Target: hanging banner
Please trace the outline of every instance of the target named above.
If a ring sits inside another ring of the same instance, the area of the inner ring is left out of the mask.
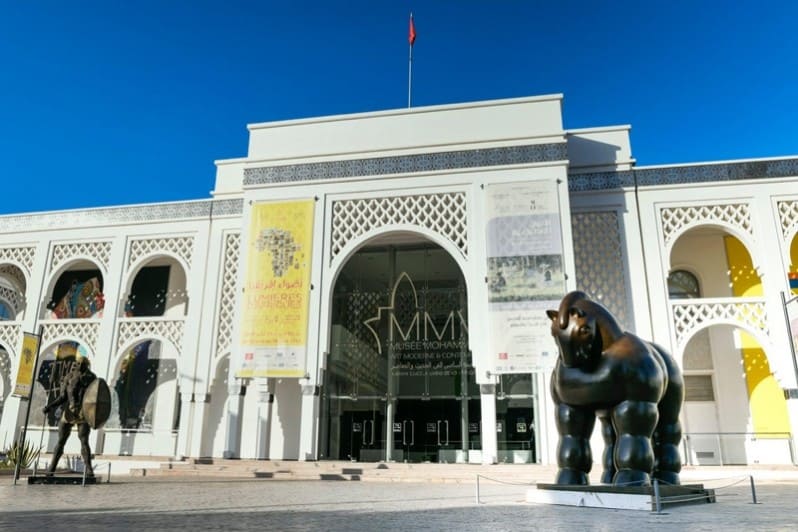
[[[31,333],[24,333],[19,367],[15,387],[12,395],[18,397],[26,399],[30,399],[32,392],[37,352],[39,348],[39,336]]]
[[[286,202],[268,202],[255,204],[252,208],[242,304],[241,344],[243,359],[236,377],[304,377],[306,373],[305,362],[306,358],[310,285],[310,262],[312,250],[314,199]]]
[[[556,345],[550,333],[550,321],[544,310],[556,308],[565,291],[560,211],[556,180],[492,185],[488,186],[486,192],[488,279],[491,348],[495,373],[525,373],[552,370],[557,356]]]

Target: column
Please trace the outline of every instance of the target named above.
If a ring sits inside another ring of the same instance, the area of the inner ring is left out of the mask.
[[[224,458],[238,458],[240,454],[241,419],[243,407],[243,403],[246,387],[239,382],[228,388],[228,393],[225,416],[226,427],[225,448],[223,455]]]
[[[270,459],[270,454],[271,422],[272,416],[272,409],[274,401],[274,378],[269,378],[257,381],[258,407],[258,425],[256,445],[256,457],[259,459]]]
[[[482,464],[496,464],[498,461],[498,449],[496,427],[496,384],[480,384],[481,406],[482,428]]]
[[[210,394],[194,394],[194,400],[190,440],[188,451],[188,456],[198,458],[202,458],[202,439],[205,426],[205,412],[210,401]]]
[[[182,460],[186,455],[190,441],[190,436],[192,428],[192,409],[194,398],[192,392],[180,392],[180,413],[177,439],[175,451],[175,458]]]
[[[317,438],[317,431],[320,402],[320,386],[313,384],[303,384],[301,387],[302,395],[301,416],[300,425],[299,460],[304,461],[314,461],[318,459]]]

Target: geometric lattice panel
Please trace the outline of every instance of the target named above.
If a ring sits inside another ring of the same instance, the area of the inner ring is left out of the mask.
[[[20,268],[12,264],[4,264],[0,266],[0,277],[4,277],[5,279],[10,281],[14,284],[21,290],[26,290],[26,279],[25,275]]]
[[[217,341],[215,357],[227,351],[232,344],[233,326],[233,320],[235,308],[236,292],[241,237],[240,233],[230,233],[225,236],[224,257],[221,293],[219,297],[219,314],[217,328]]]
[[[0,248],[0,263],[10,260],[15,262],[25,267],[28,274],[31,271],[33,264],[35,253],[35,247],[18,247],[16,248]]]
[[[623,326],[628,327],[632,325],[628,320],[629,316],[626,271],[623,256],[621,234],[617,211],[598,211],[573,213],[571,217],[575,262],[576,286],[606,307],[612,312]]]
[[[717,205],[706,205],[686,207],[665,208],[661,209],[661,220],[666,247],[671,241],[685,226],[701,223],[717,223],[737,228],[743,232],[753,236],[752,223],[748,204],[719,204]]]
[[[160,252],[168,252],[182,258],[189,267],[191,264],[191,258],[193,253],[194,241],[193,237],[186,236],[182,237],[175,237],[132,240],[130,247],[130,254],[128,260],[128,267],[142,257]]]
[[[0,413],[2,413],[2,407],[5,399],[11,391],[11,379],[12,365],[9,353],[0,350],[0,381],[2,381],[2,385],[0,388]]]
[[[15,314],[19,313],[22,309],[24,305],[24,295],[15,290],[10,289],[0,285],[0,300],[9,303],[14,313]]]
[[[180,319],[119,319],[117,347],[118,348],[125,344],[129,345],[137,340],[141,340],[150,339],[154,337],[160,337],[169,340],[177,350],[178,354],[182,352],[182,342],[184,327],[184,320]]]
[[[418,226],[435,232],[452,242],[463,254],[467,257],[467,213],[465,192],[409,196],[403,196],[335,201],[333,202],[331,260],[352,240],[370,231],[387,225],[406,224]]]
[[[713,301],[704,299],[702,303],[671,302],[673,312],[674,326],[677,344],[681,347],[695,330],[703,326],[732,322],[747,326],[754,330],[761,330],[765,336],[769,335],[767,316],[764,302],[754,301],[743,302]]]
[[[0,346],[3,346],[13,354],[16,353],[19,348],[18,342],[20,341],[21,325],[8,322],[0,322]]]
[[[99,319],[71,319],[69,320],[53,320],[43,324],[43,332],[42,345],[44,346],[56,340],[62,340],[73,339],[92,350],[92,352],[96,352],[97,343],[100,323]]]
[[[777,206],[784,239],[787,238],[797,224],[798,226],[798,201],[778,201]]]
[[[51,272],[63,263],[75,257],[88,258],[92,259],[103,267],[107,271],[109,265],[111,246],[111,242],[85,242],[65,244],[58,244],[54,245],[50,269]]]

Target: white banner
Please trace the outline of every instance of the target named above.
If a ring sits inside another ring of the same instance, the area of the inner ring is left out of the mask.
[[[556,180],[493,185],[487,186],[487,245],[491,347],[495,373],[524,373],[551,370],[558,354],[550,330],[550,321],[544,311],[548,309],[555,309],[565,292],[560,214]]]

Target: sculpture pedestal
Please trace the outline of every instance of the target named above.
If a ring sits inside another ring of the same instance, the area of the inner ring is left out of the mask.
[[[544,504],[616,509],[653,511],[657,510],[654,488],[650,486],[638,486],[622,487],[606,485],[594,485],[580,486],[549,484],[537,484],[536,488],[527,490],[526,502]],[[677,486],[659,486],[660,506],[682,504],[703,504],[716,502],[714,490],[704,489],[703,485],[681,485]]]
[[[28,484],[60,484],[81,485],[85,483],[82,475],[65,475],[56,475],[48,476],[44,475],[38,476],[32,476],[28,477]],[[98,477],[94,476],[84,478],[86,485],[98,483]]]

